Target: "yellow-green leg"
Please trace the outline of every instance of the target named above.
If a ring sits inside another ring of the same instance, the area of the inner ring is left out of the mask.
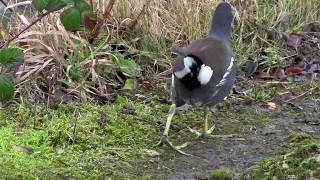
[[[203,138],[201,137],[210,138],[221,138],[225,139],[229,138],[233,138],[237,137],[237,134],[220,135],[212,135],[212,133],[215,128],[215,126],[212,126],[209,130],[208,127],[208,119],[210,111],[210,108],[208,107],[203,107],[205,108],[204,113],[204,117],[205,117],[204,121],[203,132],[200,132],[196,130],[189,128],[190,132],[191,132],[197,135],[197,138]],[[243,140],[243,138],[238,138],[235,140]]]
[[[209,107],[205,107],[204,112],[204,121],[203,132],[199,132],[193,129],[189,128],[189,129],[191,132],[196,134],[198,138],[199,137],[206,137],[211,136],[212,133],[215,128],[215,126],[212,126],[209,130],[208,127],[208,119],[210,111]]]
[[[168,135],[169,131],[172,121],[172,119],[175,113],[176,108],[176,104],[173,103],[170,108],[168,114],[167,120],[166,122],[166,126],[162,136],[158,144],[156,145],[161,146],[164,144],[168,145],[170,147],[181,154],[189,156],[193,156],[190,154],[186,153],[182,151],[171,143],[168,138]]]

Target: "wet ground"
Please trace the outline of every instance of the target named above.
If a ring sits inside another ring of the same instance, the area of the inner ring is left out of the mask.
[[[262,109],[259,105],[250,107],[254,112],[256,108],[257,115],[255,120],[254,116],[248,115],[248,119],[253,122],[242,123],[241,117],[237,119],[237,113],[244,113],[239,105],[231,112],[236,114],[230,116],[236,119],[223,119],[214,121],[219,129],[219,134],[227,134],[229,130],[226,128],[231,128],[230,121],[233,125],[233,131],[238,131],[243,139],[205,139],[197,140],[193,139],[191,144],[183,150],[195,156],[190,157],[174,153],[168,148],[162,148],[161,154],[159,158],[154,160],[155,170],[152,170],[155,179],[209,179],[210,175],[213,170],[229,170],[233,173],[234,177],[238,177],[245,172],[251,166],[256,162],[264,158],[278,153],[283,146],[289,143],[285,140],[291,132],[303,132],[309,134],[318,139],[320,138],[320,128],[319,124],[320,120],[319,111],[319,105],[308,101],[299,106],[304,110],[293,110],[289,111],[285,109],[291,106],[281,107],[283,110],[276,110]],[[264,115],[270,115],[271,119],[265,122]],[[304,115],[297,115],[298,112]],[[218,116],[225,112],[220,112]],[[259,117],[259,113],[264,114]],[[188,132],[182,132],[183,135]],[[313,114],[309,115],[312,110]]]

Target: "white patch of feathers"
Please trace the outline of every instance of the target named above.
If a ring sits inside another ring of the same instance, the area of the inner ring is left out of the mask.
[[[206,85],[210,80],[213,74],[213,70],[208,66],[207,66],[204,64],[202,64],[199,74],[197,78],[199,81],[201,85]],[[178,71],[174,73],[177,78],[181,79],[187,74],[191,72],[191,69],[190,69],[194,63],[196,63],[192,57],[188,57],[188,56],[184,58],[184,69],[180,71]],[[223,76],[223,77],[216,86],[218,87],[223,85],[226,81],[227,77],[230,73],[234,64],[234,58],[232,57],[229,65],[226,72]],[[172,77],[172,87],[174,83],[174,77]]]
[[[202,64],[201,67],[200,72],[199,70],[199,74],[197,78],[201,85],[206,85],[210,80],[212,76],[213,72],[213,71],[210,67],[205,65],[206,64]]]
[[[231,71],[234,64],[234,58],[232,57],[229,65],[226,72],[223,77],[220,81],[216,86],[218,87],[223,85],[226,81],[227,76],[229,75]]]
[[[181,79],[187,74],[191,72],[191,69],[190,69],[192,66],[192,64],[196,63],[195,60],[191,57],[188,56],[184,58],[184,69],[179,71],[175,72],[174,73],[177,78]]]

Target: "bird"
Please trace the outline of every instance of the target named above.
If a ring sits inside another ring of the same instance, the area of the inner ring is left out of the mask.
[[[211,107],[224,100],[226,96],[230,93],[235,82],[236,76],[237,66],[234,59],[234,54],[231,45],[231,33],[233,17],[231,5],[226,2],[220,2],[216,8],[212,16],[212,20],[210,30],[207,37],[193,41],[185,47],[180,47],[173,45],[171,51],[177,54],[177,57],[173,64],[173,69],[171,81],[171,86],[170,99],[172,103],[169,110],[167,119],[165,129],[158,145],[166,144],[180,153],[186,155],[191,155],[184,152],[170,142],[168,138],[169,131],[176,108],[185,104],[188,104],[197,108],[204,109],[204,123],[203,132],[197,132],[193,130],[199,137],[210,137],[215,126],[208,128],[208,116]]]

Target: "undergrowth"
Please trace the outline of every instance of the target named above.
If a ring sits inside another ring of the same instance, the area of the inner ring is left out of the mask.
[[[98,36],[91,43],[87,32],[71,33],[65,31],[58,19],[58,13],[53,13],[39,22],[12,44],[25,50],[25,65],[20,68],[14,81],[18,84],[18,94],[33,100],[50,101],[58,96],[55,92],[61,89],[63,95],[67,94],[75,100],[87,101],[92,100],[99,101],[114,100],[116,91],[124,87],[132,89],[140,88],[134,84],[141,84],[147,81],[153,85],[165,82],[170,72],[172,56],[170,50],[173,43],[184,46],[193,40],[206,36],[210,25],[212,12],[218,1],[163,1],[159,0],[153,1],[140,1],[136,0],[110,1],[102,0],[93,3],[93,10],[99,9],[98,17],[109,13],[107,11],[111,9],[108,19],[104,19],[104,23]],[[309,23],[317,22],[320,18],[320,3],[316,0],[312,0],[305,3],[297,0],[291,1],[282,0],[277,2],[269,0],[257,1],[245,1],[231,0],[235,17],[233,25],[232,44],[235,51],[237,62],[241,66],[249,59],[253,59],[261,53],[266,53],[260,63],[263,69],[267,71],[278,66],[282,63],[279,59],[287,56],[281,39],[270,38],[270,28],[282,33],[293,32],[303,32]],[[12,26],[5,26],[6,33],[20,31],[24,26],[16,14],[25,12],[18,8],[10,16]],[[124,60],[120,63],[114,59],[121,53]],[[32,13],[25,13],[27,19],[33,19]],[[134,75],[129,74],[122,69],[132,69]],[[159,80],[154,82],[154,77]],[[14,2],[9,0],[9,4]]]

